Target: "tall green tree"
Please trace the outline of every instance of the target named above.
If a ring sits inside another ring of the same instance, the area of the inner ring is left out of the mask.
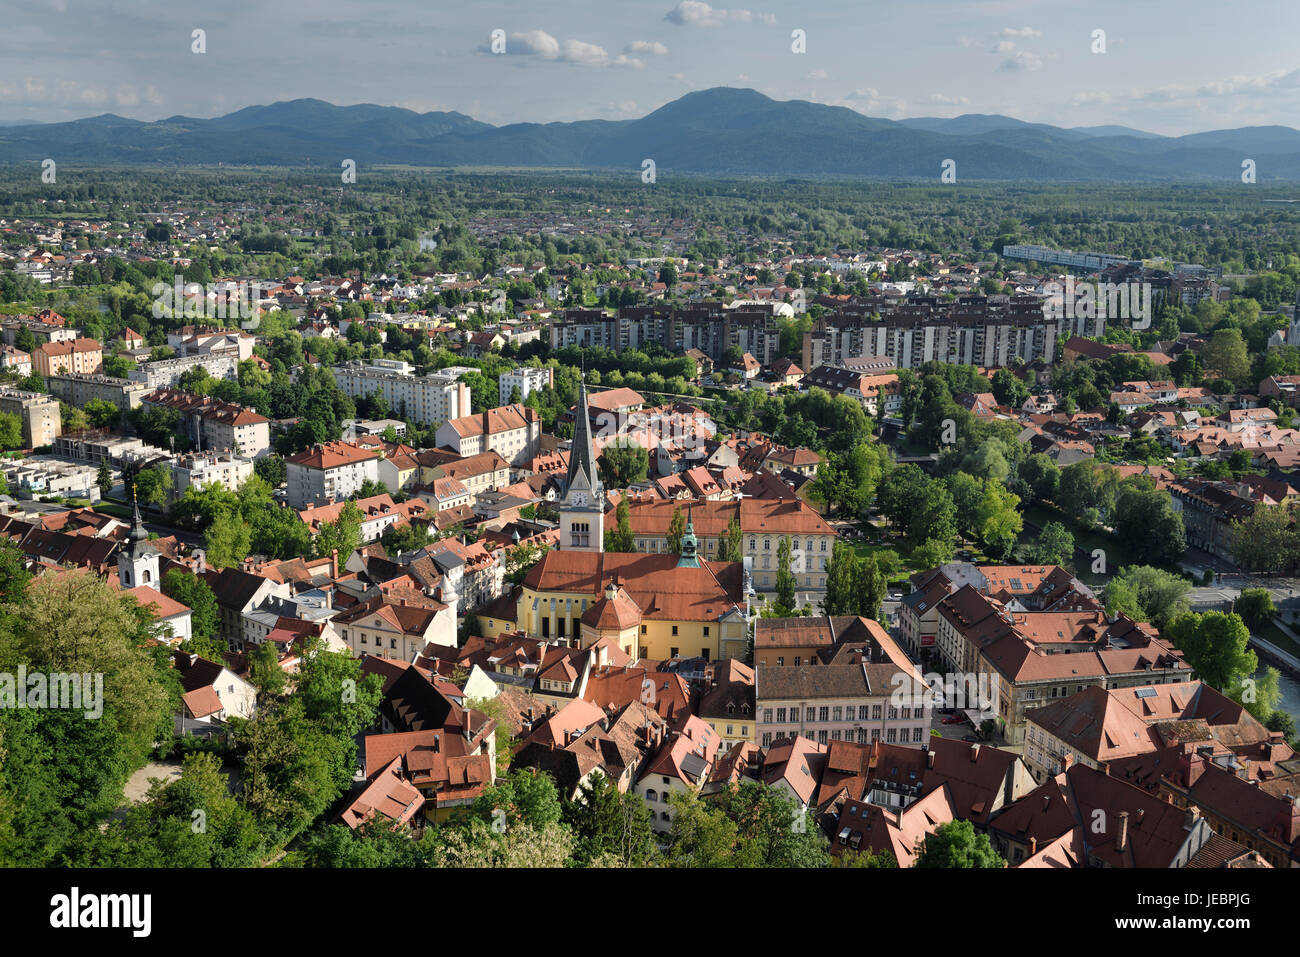
[[[923,839],[921,850],[914,862],[914,868],[1003,868],[1007,863],[993,848],[986,834],[977,834],[970,820],[957,820],[940,825]]]

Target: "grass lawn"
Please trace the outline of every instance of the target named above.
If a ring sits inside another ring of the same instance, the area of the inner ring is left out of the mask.
[[[1271,619],[1265,625],[1254,630],[1255,634],[1260,638],[1295,656],[1300,657],[1300,645],[1283,632]]]

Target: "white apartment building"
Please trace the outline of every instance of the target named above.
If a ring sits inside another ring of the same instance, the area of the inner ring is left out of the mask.
[[[553,370],[548,367],[541,368],[519,367],[508,373],[503,373],[499,378],[499,404],[504,406],[510,403],[514,388],[519,390],[519,402],[525,401],[532,392],[550,388],[553,384]]]
[[[287,498],[289,506],[298,510],[345,499],[357,492],[366,481],[378,482],[378,452],[342,442],[330,442],[304,450],[286,458],[287,476]]]
[[[377,359],[367,363],[355,362],[341,364],[334,369],[335,381],[341,391],[353,398],[369,397],[377,392],[384,398],[395,416],[424,424],[443,423],[467,414],[471,411],[471,392],[467,385],[459,381],[460,376],[477,370],[467,367],[448,367],[423,376],[413,375],[413,366],[401,360]]]
[[[191,484],[201,488],[210,483],[216,483],[228,490],[235,491],[255,472],[253,459],[238,456],[230,451],[193,453],[179,457],[172,464],[172,500],[180,498]]]

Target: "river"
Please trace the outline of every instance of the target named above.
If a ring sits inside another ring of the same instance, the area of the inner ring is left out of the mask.
[[[1292,715],[1300,727],[1300,680],[1282,671],[1279,680],[1279,685],[1282,695],[1279,707]],[[1256,674],[1256,678],[1262,677],[1267,665],[1263,665]]]

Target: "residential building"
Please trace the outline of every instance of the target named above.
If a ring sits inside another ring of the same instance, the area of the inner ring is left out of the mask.
[[[436,440],[439,446],[454,451],[458,456],[466,457],[490,451],[498,454],[511,466],[518,468],[537,456],[540,451],[541,421],[536,411],[523,405],[511,405],[488,410],[480,414],[467,415],[446,421],[437,431]]]
[[[510,372],[501,374],[499,378],[499,404],[507,407],[512,401],[523,403],[533,392],[552,388],[554,380],[554,370],[549,367],[534,368],[530,367],[518,367]],[[512,400],[516,390],[518,390],[518,398]]]
[[[344,500],[360,491],[365,482],[378,482],[378,455],[375,451],[338,441],[313,446],[285,458],[287,477],[287,499],[289,506],[300,510],[313,505],[321,505]]]
[[[0,413],[16,415],[21,419],[24,446],[36,448],[52,445],[62,431],[59,401],[47,394],[13,389],[0,389]]]
[[[471,413],[471,394],[469,386],[459,380],[464,374],[477,371],[469,367],[447,367],[422,376],[413,375],[413,366],[400,360],[376,359],[365,362],[349,362],[335,367],[334,374],[337,387],[346,394],[355,398],[369,397],[378,393],[397,416],[425,425],[447,422]]]

